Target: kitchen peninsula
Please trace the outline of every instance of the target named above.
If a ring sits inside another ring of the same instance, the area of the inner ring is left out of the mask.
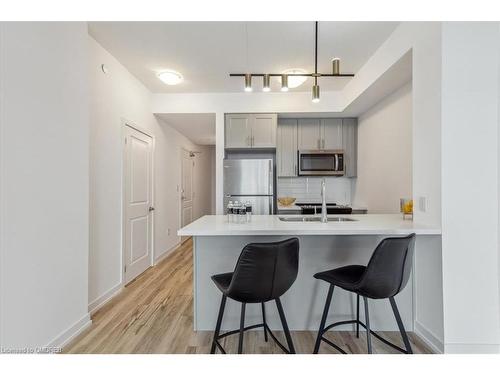
[[[254,215],[251,222],[243,224],[229,223],[224,215],[207,215],[179,230],[178,235],[194,237],[194,330],[214,330],[220,298],[220,293],[210,279],[211,275],[232,271],[243,247],[250,242],[271,242],[293,237],[300,238],[299,272],[293,287],[282,297],[290,330],[317,330],[319,325],[328,285],[313,278],[313,273],[350,264],[366,264],[378,243],[385,237],[406,235],[412,233],[417,233],[414,268],[407,288],[396,297],[405,326],[408,331],[416,331],[415,322],[420,311],[418,305],[425,306],[425,318],[442,325],[442,303],[441,288],[433,282],[441,279],[441,264],[435,260],[441,258],[441,232],[439,228],[433,228],[402,219],[401,215],[393,214],[381,215],[370,214],[366,215],[331,215],[328,223],[311,221],[311,216],[305,217],[305,221],[300,221],[303,216],[288,215],[283,217],[274,215]],[[370,318],[374,330],[396,331],[397,327],[387,301],[375,300],[370,305]],[[355,312],[355,297],[337,287],[333,307],[330,311],[329,320],[349,319]],[[229,300],[224,315],[223,330],[238,328],[240,311],[237,303]],[[246,321],[250,324],[259,324],[261,319],[260,305],[248,305]],[[271,329],[281,330],[278,314],[273,306],[269,306],[267,317]]]

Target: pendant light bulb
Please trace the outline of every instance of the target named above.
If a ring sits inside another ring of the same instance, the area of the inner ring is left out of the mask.
[[[312,102],[314,103],[318,103],[320,100],[320,87],[317,85],[313,85],[312,90]]]
[[[289,90],[288,85],[288,76],[285,74],[284,73],[281,77],[281,91],[285,92]]]
[[[264,74],[263,79],[263,91],[265,92],[269,92],[270,90],[270,78],[269,74]]]
[[[245,86],[244,91],[247,92],[251,92],[252,90],[252,78],[251,74],[245,74]]]

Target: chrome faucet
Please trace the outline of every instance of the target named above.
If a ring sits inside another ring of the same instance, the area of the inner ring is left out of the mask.
[[[321,184],[322,207],[321,216],[321,222],[323,223],[327,223],[328,221],[327,215],[326,196],[326,180],[327,179],[323,178]]]

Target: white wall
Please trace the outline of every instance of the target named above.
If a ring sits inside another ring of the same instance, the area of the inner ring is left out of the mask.
[[[411,81],[358,117],[358,177],[353,180],[353,206],[367,207],[370,213],[399,213],[399,198],[412,198],[412,108]]]
[[[500,38],[500,23],[444,23],[442,45],[442,141],[443,263],[444,312],[444,326],[445,348],[446,352],[500,352],[499,250],[498,246],[499,232],[498,212],[499,202],[498,180],[499,146],[499,94],[500,56],[498,45]],[[473,209],[464,209],[464,202],[471,202]]]
[[[211,148],[207,146],[197,146],[167,124],[159,122],[151,110],[151,93],[113,57],[92,38],[88,37],[90,52],[89,68],[90,72],[90,98],[91,150],[90,160],[91,196],[91,232],[89,293],[90,309],[95,309],[120,288],[121,284],[122,176],[122,150],[123,144],[122,129],[124,121],[131,123],[155,137],[154,174],[155,211],[154,216],[154,251],[156,260],[178,244],[179,238],[176,233],[179,227],[180,213],[181,153],[182,149],[201,151],[196,157],[194,178],[196,193],[194,205],[195,217],[211,212]],[[101,64],[105,64],[108,70],[107,74],[102,73]]]
[[[87,313],[88,295],[88,206],[89,192],[88,167],[89,148],[87,64],[87,29],[85,23],[0,23],[0,120],[1,125],[0,148],[0,205],[1,211],[0,234],[1,265],[0,272],[0,346],[5,349],[37,348],[52,345],[59,346],[91,322]]]

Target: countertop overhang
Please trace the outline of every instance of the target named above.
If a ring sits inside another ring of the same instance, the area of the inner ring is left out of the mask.
[[[420,235],[441,235],[441,229],[416,223],[410,220],[403,220],[402,214],[363,214],[361,215],[330,215],[336,217],[348,217],[357,221],[323,223],[319,222],[286,222],[279,219],[280,215],[253,215],[251,223],[228,223],[226,215],[207,215],[202,217],[182,228],[177,232],[179,236],[254,236],[277,235],[294,235],[298,236],[309,235],[402,235],[413,233]]]

